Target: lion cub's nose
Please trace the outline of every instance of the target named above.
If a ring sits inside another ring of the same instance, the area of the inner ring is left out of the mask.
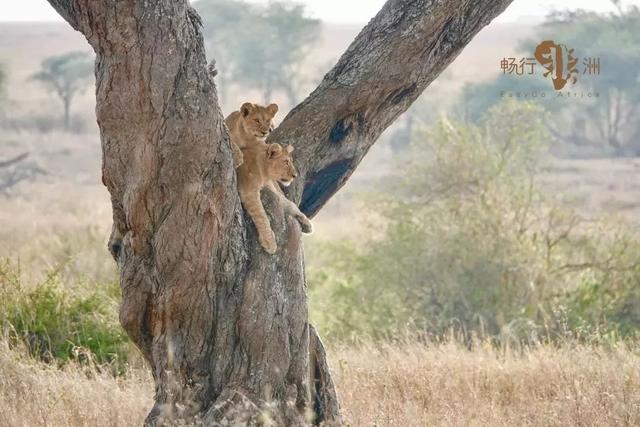
[[[294,170],[292,174],[295,179],[298,175],[297,172],[297,171]]]

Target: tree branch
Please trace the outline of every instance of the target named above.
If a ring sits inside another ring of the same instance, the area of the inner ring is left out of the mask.
[[[75,29],[82,32],[87,36],[86,29],[86,25],[81,25],[86,22],[86,13],[87,7],[91,2],[91,0],[48,0],[51,6]]]
[[[73,4],[73,0],[49,0],[50,5],[66,20],[69,21],[73,14],[73,10],[72,6]]]
[[[29,156],[29,152],[25,152],[13,158],[6,160],[0,161],[0,168],[5,168],[21,161]]]
[[[315,91],[301,104],[289,113],[281,125],[272,133],[271,142],[291,143],[296,146],[296,156],[298,167],[305,179],[292,189],[293,197],[300,201],[301,209],[308,215],[314,215],[347,180],[366,153],[380,135],[458,55],[476,33],[506,8],[513,0],[389,0],[378,14],[361,32]]]
[[[28,158],[30,153],[26,152],[7,160],[0,161],[0,193],[7,193],[7,191],[21,182],[35,177],[39,175],[46,175],[46,171],[37,166],[35,163],[29,165],[29,162],[21,163],[24,159]]]

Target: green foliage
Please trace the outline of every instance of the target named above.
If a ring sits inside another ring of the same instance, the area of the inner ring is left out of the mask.
[[[223,95],[227,87],[233,83],[234,75],[237,71],[237,55],[235,51],[241,40],[238,33],[239,23],[248,19],[251,14],[252,6],[246,2],[238,0],[200,0],[194,4],[203,20],[204,28],[203,28],[208,54],[216,60],[218,75],[218,85]]]
[[[86,53],[82,52],[72,52],[64,54],[49,57],[42,61],[40,70],[31,77],[44,83],[53,91],[61,97],[74,93],[79,90],[87,84],[86,80],[92,76],[93,72],[93,63],[90,56]]]
[[[508,75],[501,75],[492,81],[479,83],[467,83],[463,88],[460,96],[456,104],[453,108],[453,115],[461,120],[466,121],[476,122],[480,121],[489,109],[514,94],[522,93],[520,94],[529,93],[528,101],[532,101],[531,94],[539,94],[544,91],[549,89],[549,83],[541,79],[527,80],[507,74]],[[554,112],[559,103],[552,97],[536,97],[534,101],[548,110]]]
[[[379,337],[397,334],[400,329],[420,330],[440,336],[454,327],[466,335],[482,333],[507,339],[521,339],[539,335],[550,338],[571,334],[580,335],[593,330],[607,330],[627,335],[640,325],[636,311],[640,301],[633,285],[640,279],[637,258],[640,252],[640,238],[621,229],[601,223],[586,223],[571,211],[558,207],[536,189],[535,176],[540,158],[549,142],[543,110],[536,104],[508,102],[494,107],[478,124],[464,125],[443,121],[419,137],[400,165],[404,175],[388,179],[387,194],[369,203],[379,217],[371,231],[372,239],[358,244],[348,243],[320,248],[321,264],[310,270],[312,317],[324,333],[334,338],[347,338],[362,334]],[[607,291],[616,296],[608,299],[603,296]]]
[[[517,77],[502,75],[491,81],[468,85],[463,91],[455,109],[457,117],[477,121],[492,106],[500,102],[502,92],[517,94],[547,92],[546,98],[538,97],[534,100],[542,105],[551,113],[547,126],[559,140],[581,147],[582,154],[586,148],[598,147],[599,154],[636,155],[640,153],[640,126],[636,118],[640,110],[640,34],[640,8],[632,7],[615,14],[603,15],[583,11],[555,13],[540,27],[536,37],[523,43],[520,49],[523,55],[532,56],[536,45],[542,40],[550,39],[574,49],[579,61],[576,68],[581,72],[584,68],[584,61],[588,58],[600,58],[600,75],[579,74],[577,85],[568,84],[563,91],[598,94],[596,98],[557,98],[549,80],[539,73],[535,78],[531,76]],[[521,95],[520,100],[532,100]]]
[[[113,283],[104,285],[92,284],[90,288],[84,286],[71,289],[60,282],[60,274],[58,270],[51,271],[44,280],[32,287],[25,286],[22,282],[20,270],[5,259],[0,266],[0,327],[13,343],[25,345],[31,355],[46,361],[66,361],[70,360],[89,361],[99,364],[109,363],[117,369],[126,361],[129,348],[127,336],[119,325],[117,317],[119,293],[118,285]]]
[[[283,90],[289,98],[291,104],[296,105],[301,82],[297,68],[303,59],[309,45],[318,38],[320,30],[320,22],[305,16],[304,6],[287,2],[270,2],[263,7],[236,0],[200,0],[196,6],[204,21],[204,30],[208,48],[216,60],[224,84],[236,83],[255,88],[263,92],[264,101],[270,103],[273,91]]]

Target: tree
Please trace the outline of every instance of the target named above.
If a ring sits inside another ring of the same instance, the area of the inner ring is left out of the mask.
[[[304,5],[281,2],[271,2],[266,6],[260,7],[238,0],[201,0],[195,5],[203,17],[205,39],[221,69],[221,74],[226,84],[233,82],[256,88],[262,92],[265,104],[271,102],[273,91],[283,90],[292,106],[296,105],[301,83],[298,68],[304,57],[308,48],[320,36],[320,21],[306,17]]]
[[[238,72],[238,58],[239,46],[245,41],[240,23],[246,21],[253,13],[253,5],[240,0],[200,0],[195,4],[205,23],[203,32],[208,53],[214,58],[219,66],[218,82],[217,87],[223,100],[230,84],[235,80],[235,76]]]
[[[640,72],[640,52],[637,47],[640,43],[640,33],[636,30],[640,24],[640,8],[631,7],[626,10],[620,8],[617,14],[603,15],[586,11],[557,12],[549,16],[546,22],[540,27],[539,36],[534,39],[525,41],[519,48],[531,55],[542,39],[551,39],[575,49],[575,53],[579,58],[578,69],[581,73],[575,87],[566,86],[564,91],[598,93],[599,97],[578,98],[571,102],[565,99],[559,99],[552,93],[545,98],[538,96],[535,100],[552,113],[548,127],[558,139],[580,146],[590,145],[607,149],[616,155],[637,155],[640,151],[640,127],[636,118],[640,105]],[[493,105],[499,102],[501,91],[510,92],[540,93],[550,89],[550,82],[540,76],[536,79],[525,79],[507,75],[500,75],[496,79],[466,86],[461,95],[457,106],[458,112],[463,118],[476,121]],[[600,58],[600,72],[596,75],[584,75],[584,63],[590,59]],[[530,96],[522,99],[531,100]]]
[[[64,111],[64,122],[65,130],[70,130],[70,110],[72,101],[75,95],[81,92],[87,87],[89,80],[92,76],[93,62],[88,54],[83,52],[72,52],[61,55],[49,57],[44,60],[41,65],[41,70],[32,76],[33,79],[41,82],[58,97],[62,100]]]
[[[258,31],[252,31],[247,38],[248,43],[242,43],[245,50],[241,55],[240,60],[241,69],[240,80],[263,91],[263,101],[268,104],[272,99],[272,92],[281,88],[285,93],[291,106],[295,106],[298,102],[297,96],[300,83],[299,79],[300,74],[297,69],[304,57],[307,49],[320,35],[320,21],[305,17],[304,6],[279,2],[271,2],[259,15]]]
[[[313,411],[316,423],[341,424],[339,409],[322,346],[314,329],[308,323],[301,231],[294,219],[285,217],[281,208],[269,193],[262,196],[279,244],[275,255],[268,255],[259,244],[254,226],[243,212],[237,192],[230,144],[218,102],[214,81],[206,63],[199,17],[186,0],[99,2],[84,0],[49,0],[52,5],[75,28],[84,34],[96,52],[97,116],[103,147],[102,179],[111,195],[115,235],[124,236],[122,248],[117,254],[123,298],[120,313],[121,323],[150,365],[156,385],[155,404],[147,418],[147,425],[164,425],[174,418],[211,425],[228,421],[253,424],[306,425]],[[313,216],[344,183],[383,130],[389,126],[460,52],[476,33],[509,4],[510,0],[440,1],[390,0],[363,30],[316,90],[288,115],[269,140],[295,145],[299,178],[286,193],[309,215]]]
[[[580,83],[593,92],[598,92],[600,96],[589,103],[577,104],[572,110],[571,126],[557,126],[558,136],[575,141],[607,146],[617,155],[640,155],[640,127],[636,118],[640,108],[640,71],[640,51],[637,47],[640,43],[640,34],[637,29],[640,25],[640,8],[632,6],[625,10],[615,2],[619,12],[606,15],[601,15],[584,11],[557,13],[551,16],[541,29],[546,34],[553,34],[555,38],[574,48],[580,57],[580,69],[584,68],[584,60],[600,58],[601,66],[599,74],[590,78],[583,75]],[[524,45],[533,48],[535,41],[529,41]]]
[[[336,339],[359,334],[376,338],[391,337],[399,330],[414,329],[435,336],[444,336],[454,328],[468,339],[474,334],[498,335],[515,323],[533,321],[547,298],[543,298],[548,287],[559,291],[564,276],[549,274],[550,270],[568,258],[561,251],[565,243],[562,238],[547,259],[544,240],[536,237],[544,235],[554,239],[565,230],[564,224],[555,224],[544,208],[538,207],[544,200],[533,184],[533,178],[548,138],[541,106],[511,101],[494,106],[479,124],[463,124],[443,118],[428,128],[423,127],[414,133],[410,147],[395,160],[405,173],[384,177],[378,185],[377,196],[366,203],[365,210],[375,212],[383,221],[371,227],[372,235],[383,235],[357,244],[346,241],[332,244],[321,269],[308,272],[314,280],[313,295],[323,295],[321,307],[313,307],[315,321],[326,326]],[[531,289],[531,283],[549,283],[546,287],[541,285]],[[545,265],[548,258],[554,258],[554,266]],[[572,252],[580,253],[575,245]]]

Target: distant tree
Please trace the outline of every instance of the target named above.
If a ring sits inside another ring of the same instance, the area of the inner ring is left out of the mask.
[[[537,38],[525,41],[521,46],[521,51],[532,53],[539,42],[544,39],[552,39],[573,48],[579,60],[577,69],[581,72],[575,87],[567,86],[563,90],[598,93],[598,97],[588,99],[582,98],[572,101],[565,99],[556,99],[554,95],[535,99],[553,114],[547,125],[556,138],[577,145],[601,146],[618,155],[640,155],[640,123],[636,118],[640,110],[640,31],[640,9],[633,7],[624,10],[618,6],[618,12],[606,15],[583,11],[557,12],[550,15],[541,27]],[[477,121],[492,106],[501,100],[501,92],[531,92],[549,91],[549,82],[542,79],[526,79],[500,75],[496,79],[466,86],[455,108],[456,115],[463,120]],[[600,71],[598,75],[583,75],[584,61],[590,58],[600,58]]]
[[[558,40],[575,49],[579,59],[579,69],[583,69],[583,61],[588,58],[600,58],[601,65],[599,76],[582,76],[580,82],[583,88],[599,93],[599,97],[587,102],[575,102],[571,109],[573,117],[567,126],[557,129],[561,136],[577,139],[593,144],[604,143],[620,155],[640,154],[640,124],[637,119],[640,108],[640,31],[640,9],[633,7],[624,10],[618,2],[618,12],[607,15],[601,15],[589,12],[557,13],[550,16],[542,29],[542,34],[551,34]],[[532,49],[538,41],[528,41],[524,46]]]
[[[263,8],[236,0],[202,0],[194,4],[203,17],[207,45],[216,60],[221,77],[221,86],[227,86],[232,82],[255,88],[262,91],[264,103],[271,101],[274,90],[281,90],[286,94],[291,105],[297,104],[302,82],[299,67],[307,52],[308,47],[320,36],[320,21],[305,17],[305,6],[286,2],[272,2]],[[227,88],[222,88],[223,98]]]
[[[224,101],[228,88],[233,82],[238,69],[239,47],[242,43],[239,22],[245,22],[253,13],[253,6],[241,0],[199,0],[195,5],[205,24],[203,30],[208,55],[216,60],[218,73],[217,77],[220,96]]]
[[[478,122],[464,123],[444,118],[427,128],[416,126],[410,147],[396,159],[396,173],[385,175],[376,185],[376,192],[362,199],[362,213],[375,212],[376,218],[357,239],[314,245],[312,258],[319,260],[308,269],[312,320],[327,337],[350,340],[360,336],[386,338],[415,330],[437,337],[456,331],[466,338],[485,334],[505,343],[514,340],[562,340],[571,337],[605,337],[609,333],[631,337],[637,334],[640,322],[640,234],[619,218],[600,220],[590,212],[586,221],[581,213],[565,205],[537,179],[548,167],[545,153],[551,140],[546,124],[548,114],[537,103],[508,100],[491,108]]]
[[[295,106],[299,101],[300,86],[304,82],[300,79],[302,75],[299,68],[307,53],[310,46],[319,38],[321,27],[320,21],[306,17],[304,6],[282,2],[273,2],[263,11],[263,17],[269,37],[262,39],[264,51],[270,53],[265,58],[265,72],[273,72],[274,78],[260,74],[249,80],[262,89],[265,102],[271,99],[271,90],[280,89],[284,91],[288,98],[290,105]]]
[[[40,71],[32,75],[32,79],[39,81],[46,85],[46,87],[62,100],[64,109],[64,126],[67,131],[70,127],[70,110],[72,101],[75,95],[85,90],[93,74],[93,62],[89,54],[82,52],[72,52],[61,55],[49,57],[42,62]]]

